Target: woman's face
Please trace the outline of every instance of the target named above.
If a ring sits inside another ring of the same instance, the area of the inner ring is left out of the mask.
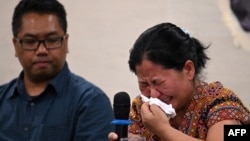
[[[141,64],[136,66],[136,73],[138,80],[140,90],[142,94],[148,97],[158,98],[164,102],[168,104],[172,104],[176,111],[185,110],[185,109],[188,105],[193,95],[194,87],[194,81],[193,81],[195,73],[194,65],[193,65],[192,61],[188,60],[186,62],[182,71],[178,71],[173,69],[164,69],[162,65],[155,64],[148,60],[144,59]]]

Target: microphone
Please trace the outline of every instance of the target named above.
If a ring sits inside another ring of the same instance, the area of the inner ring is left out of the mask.
[[[115,94],[113,103],[113,107],[115,118],[116,119],[112,121],[111,124],[115,124],[115,132],[117,133],[118,137],[119,138],[115,141],[120,141],[121,138],[125,138],[128,137],[128,125],[132,123],[131,122],[129,119],[130,105],[130,99],[129,95],[125,92],[117,92],[119,93]]]

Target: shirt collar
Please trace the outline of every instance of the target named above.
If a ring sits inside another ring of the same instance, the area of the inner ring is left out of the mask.
[[[19,86],[24,84],[22,83],[23,77],[23,73],[24,75],[23,70],[19,75],[17,79],[15,79],[8,84],[11,88],[10,88],[7,98],[11,98],[16,94],[18,93],[16,92],[18,88],[19,87],[21,87]]]
[[[64,90],[62,89],[68,85],[67,82],[68,82],[67,80],[69,77],[70,70],[69,70],[67,62],[66,62],[62,69],[55,77],[56,78],[53,78],[49,84],[50,85],[53,87],[54,87],[55,90],[58,95],[62,94]],[[23,78],[24,72],[22,71],[19,75],[19,77],[15,80],[17,81],[13,81],[9,84],[10,86],[12,82],[13,83],[12,87],[10,89],[8,97],[9,98],[13,97],[16,93],[17,95],[17,89],[24,90],[25,86],[24,88]]]
[[[65,88],[68,84],[68,82],[70,71],[68,67],[67,61],[62,69],[55,77],[50,83],[50,85],[52,85],[56,91],[57,94],[60,95],[62,94],[64,90],[63,88]]]

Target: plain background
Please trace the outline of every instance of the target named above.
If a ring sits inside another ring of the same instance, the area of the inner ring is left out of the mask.
[[[68,14],[69,48],[68,61],[71,71],[83,77],[101,87],[108,95],[112,103],[113,97],[117,92],[124,91],[128,93],[133,98],[139,93],[136,76],[129,70],[127,60],[128,62],[129,51],[137,37],[146,29],[156,24],[164,22],[172,22],[188,30],[192,36],[196,37],[202,41],[205,45],[211,44],[208,54],[211,59],[208,63],[204,73],[207,82],[220,81],[227,87],[235,91],[240,97],[246,105],[250,108],[250,70],[250,52],[249,33],[244,33],[235,19],[234,15],[230,11],[229,4],[227,0],[152,0],[59,0],[64,4]],[[0,0],[0,49],[0,64],[1,68],[0,73],[0,84],[8,82],[19,74],[21,70],[20,64],[14,54],[14,49],[12,43],[11,21],[13,10],[19,0],[8,0],[8,2]]]

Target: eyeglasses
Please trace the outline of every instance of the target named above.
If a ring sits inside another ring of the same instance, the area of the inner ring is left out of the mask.
[[[62,42],[66,37],[68,35],[64,35],[63,37],[50,38],[42,40],[32,39],[20,39],[16,38],[14,39],[20,43],[22,48],[25,50],[37,50],[42,42],[43,44],[44,45],[46,49],[53,49],[60,48],[62,46]]]

